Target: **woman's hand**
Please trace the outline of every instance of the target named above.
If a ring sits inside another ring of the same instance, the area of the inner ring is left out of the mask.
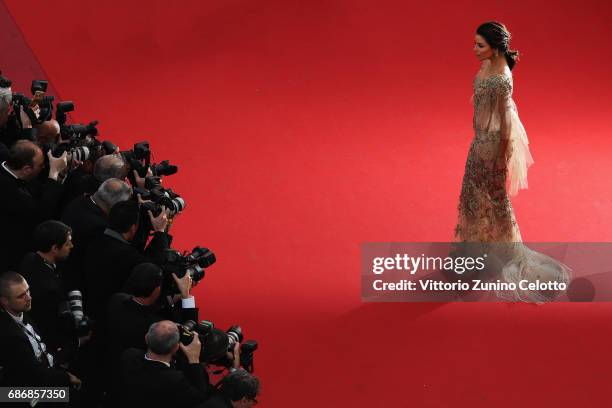
[[[496,169],[501,170],[506,168],[507,166],[508,161],[504,154],[502,155],[497,157],[495,164]]]

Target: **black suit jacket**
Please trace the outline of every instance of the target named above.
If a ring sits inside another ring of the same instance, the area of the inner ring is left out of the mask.
[[[107,322],[108,329],[106,346],[108,347],[108,360],[118,359],[127,348],[138,348],[144,351],[147,347],[144,338],[151,324],[163,320],[169,320],[179,322],[190,320],[198,321],[198,309],[194,308],[188,308],[184,309],[179,306],[170,310],[165,309],[161,310],[157,307],[151,306],[144,306],[134,301],[133,296],[123,293],[117,293],[111,297],[108,307]]]
[[[159,263],[165,249],[169,248],[172,236],[161,232],[156,232],[150,242],[146,251],[142,253],[129,243],[120,240],[108,234],[110,230],[108,230],[98,237],[89,245],[86,256],[86,267],[85,286],[86,290],[84,294],[85,306],[85,313],[97,320],[103,322],[105,317],[107,304],[110,297],[115,293],[121,292],[123,287],[133,268],[142,263],[148,262]]]
[[[128,349],[122,354],[121,366],[120,383],[116,391],[115,398],[118,406],[131,407],[139,406],[152,408],[156,407],[165,408],[169,407],[178,408],[199,406],[207,397],[211,391],[207,372],[202,364],[189,364],[182,371],[172,367],[168,367],[161,362],[149,361],[144,358],[145,352],[138,349]]]
[[[215,393],[215,395],[207,400],[204,404],[202,404],[201,408],[233,408],[233,406],[230,401],[230,400],[226,398],[219,393]]]
[[[66,262],[64,278],[67,289],[78,289],[84,292],[85,288],[84,273],[86,265],[85,260],[87,249],[93,240],[101,235],[108,226],[108,218],[101,208],[92,201],[91,196],[87,195],[74,199],[65,209],[60,220],[72,228],[72,241],[74,246],[69,257]]]
[[[14,177],[4,167],[0,165],[0,191],[2,195],[0,202],[0,223],[3,229],[2,238],[4,242],[0,243],[0,272],[15,268],[25,253],[30,249],[29,241],[35,227],[43,221],[53,218],[57,212],[62,193],[62,185],[51,179],[44,180],[35,190],[32,185]]]
[[[0,366],[3,366],[1,385],[6,386],[69,386],[69,377],[67,373],[59,369],[49,367],[37,359],[31,344],[23,330],[6,311],[0,309]],[[24,315],[24,323],[29,323],[35,327],[26,312]]]
[[[63,319],[59,316],[60,307],[66,306],[67,296],[63,283],[58,272],[45,262],[43,258],[36,253],[30,252],[25,255],[21,262],[18,270],[28,282],[32,299],[32,308],[30,312],[31,317],[37,324],[40,336],[44,339],[49,350],[55,351],[59,348],[63,349],[63,354],[67,355],[75,351],[78,346],[78,338],[75,331],[68,325],[72,316],[68,315]]]
[[[96,180],[93,175],[85,172],[83,167],[79,167],[69,172],[64,183],[64,193],[60,204],[60,208],[63,209],[72,201],[85,195],[92,194],[96,192],[101,183]]]

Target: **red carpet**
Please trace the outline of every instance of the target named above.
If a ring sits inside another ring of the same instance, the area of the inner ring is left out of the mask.
[[[58,1],[44,7],[31,0],[4,0],[24,39],[61,97],[77,102],[76,121],[100,120],[103,135],[127,148],[135,141],[149,139],[158,160],[171,159],[181,165],[179,174],[166,179],[167,184],[186,197],[188,208],[172,227],[176,248],[187,249],[197,244],[213,248],[219,260],[196,289],[202,317],[224,327],[240,322],[248,337],[260,340],[255,366],[263,384],[262,406],[271,407],[426,407],[607,406],[612,306],[608,304],[361,304],[359,281],[359,244],[368,241],[451,241],[461,180],[471,133],[471,81],[479,65],[471,52],[476,25],[492,18],[506,22],[523,57],[514,71],[515,100],[530,139],[535,162],[530,173],[530,188],[513,201],[522,234],[526,241],[612,241],[611,128],[608,111],[612,92],[609,76],[610,4],[599,1],[494,2],[312,1],[106,2]],[[3,55],[1,66],[7,76],[34,79]]]

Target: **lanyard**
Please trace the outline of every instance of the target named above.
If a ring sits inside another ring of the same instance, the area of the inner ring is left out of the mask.
[[[34,332],[30,331],[27,326],[20,322],[17,322],[22,328],[25,332],[27,336],[33,339],[36,343],[40,351],[40,357],[38,357],[39,361],[46,364],[49,369],[53,366],[46,350],[46,346],[39,340],[39,336]]]

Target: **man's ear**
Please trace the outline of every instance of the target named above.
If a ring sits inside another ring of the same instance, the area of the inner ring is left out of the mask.
[[[158,286],[153,290],[149,296],[150,297],[159,298],[159,297],[161,293],[161,286],[162,285]]]
[[[0,304],[4,310],[8,305],[8,299],[3,296],[1,296],[0,299]]]
[[[129,232],[133,235],[135,235],[137,231],[138,228],[138,224],[133,224],[130,228]]]

